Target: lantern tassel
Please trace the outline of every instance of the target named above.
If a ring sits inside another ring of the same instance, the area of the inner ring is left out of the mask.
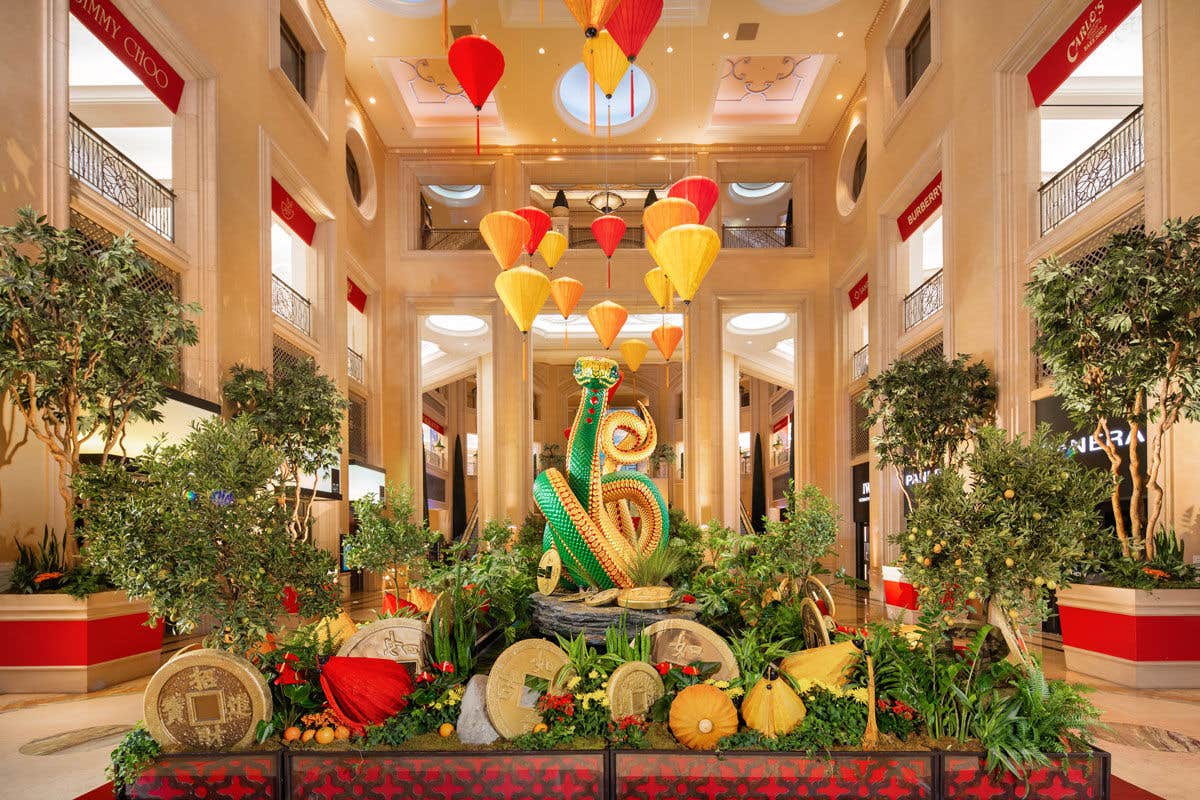
[[[442,0],[441,7],[441,25],[442,45],[443,51],[448,50],[448,0]]]
[[[594,82],[589,78],[589,134],[593,136],[595,135],[595,89]]]
[[[528,383],[528,336],[527,332],[523,332],[522,347],[522,370],[523,382]]]
[[[607,140],[607,144],[611,145],[611,97],[609,100],[607,111],[607,129],[606,134]]]
[[[477,110],[476,123],[476,155],[481,155],[480,132],[480,118],[479,113]]]
[[[606,288],[611,289],[611,258],[608,258],[607,263],[607,284]]]
[[[567,348],[569,345],[568,333],[569,335],[567,320],[569,319],[564,315],[564,348]]]
[[[635,114],[634,94],[635,82],[635,75],[632,68],[632,58],[631,60],[631,66],[629,71],[630,77],[630,115],[631,121]]]

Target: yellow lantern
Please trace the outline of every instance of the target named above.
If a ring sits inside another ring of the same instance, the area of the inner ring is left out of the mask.
[[[645,341],[640,339],[629,339],[622,343],[619,348],[627,366],[633,374],[633,390],[635,401],[637,400],[637,373],[647,354],[649,347]]]
[[[628,318],[628,312],[621,305],[607,300],[590,307],[587,316],[605,349],[609,349]]]
[[[564,321],[564,347],[568,344],[568,331],[567,320],[584,292],[584,285],[579,281],[570,277],[562,277],[550,281],[550,293]]]
[[[669,277],[663,267],[656,267],[647,271],[644,277],[644,284],[661,311],[665,312],[671,300],[673,293],[673,288]]]
[[[662,233],[674,226],[684,224],[697,224],[699,220],[699,212],[696,206],[690,201],[685,199],[669,197],[657,201],[643,211],[643,227],[648,241],[656,241]]]
[[[507,270],[517,262],[530,236],[531,230],[528,222],[520,216],[510,211],[497,211],[485,215],[479,225],[479,229],[486,243],[502,270]]]
[[[621,0],[564,0],[565,5],[574,17],[588,38],[594,38],[612,15]]]
[[[592,79],[601,89],[607,98],[611,99],[630,64],[628,58],[610,34],[606,31],[601,31],[597,36],[588,40],[583,47],[582,58],[584,65]]]
[[[525,266],[520,266],[500,272],[495,281],[495,288],[507,311],[523,334],[522,351],[523,378],[527,378],[527,355],[528,333],[537,315],[550,295],[551,286],[548,278],[538,270]]]
[[[552,229],[545,234],[538,248],[538,252],[542,255],[549,269],[553,270],[557,264],[567,248],[568,240],[564,235]]]
[[[658,257],[672,284],[687,305],[691,302],[698,290],[702,281],[714,262],[720,250],[720,238],[716,231],[709,227],[697,224],[681,224],[666,230],[656,241],[655,246]]]

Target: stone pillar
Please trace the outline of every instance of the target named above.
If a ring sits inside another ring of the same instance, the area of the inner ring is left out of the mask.
[[[483,404],[481,423],[488,436],[481,436],[481,457],[487,454],[488,468],[481,467],[481,512],[486,508],[490,513],[482,518],[507,518],[518,525],[531,508],[533,423],[532,418],[532,367],[530,349],[522,346],[523,336],[510,319],[506,317],[502,305],[497,303],[492,314],[493,348],[491,357],[485,360],[479,395]],[[490,498],[485,491],[482,477],[486,475],[490,486]],[[525,376],[522,367],[522,357],[525,362]]]
[[[684,455],[686,495],[683,505],[689,518],[697,522],[725,518],[722,466],[723,450],[720,432],[725,427],[722,420],[723,404],[721,325],[718,303],[713,296],[701,294],[684,310],[685,336],[680,346],[683,350]]]
[[[387,302],[383,306],[384,351],[386,368],[382,370],[382,424],[381,428],[383,461],[388,481],[395,484],[405,483],[412,488],[419,502],[425,502],[421,492],[422,480],[421,403],[418,319],[413,307],[400,293],[400,288],[393,284],[386,289]]]

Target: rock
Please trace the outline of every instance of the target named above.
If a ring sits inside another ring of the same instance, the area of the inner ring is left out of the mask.
[[[615,606],[590,607],[582,603],[567,602],[555,596],[547,596],[536,593],[531,596],[534,627],[552,641],[554,634],[560,634],[567,638],[573,638],[582,631],[590,645],[604,644],[606,629],[620,624],[621,616],[625,617],[626,630],[632,637],[649,625],[665,619],[678,619],[695,620],[696,614],[691,605],[683,604],[664,609],[646,610],[628,609]]]
[[[489,676],[482,674],[476,674],[469,679],[461,703],[460,714],[457,721],[456,730],[459,738],[464,744],[477,745],[490,745],[500,737],[488,718],[485,707],[486,687]]]

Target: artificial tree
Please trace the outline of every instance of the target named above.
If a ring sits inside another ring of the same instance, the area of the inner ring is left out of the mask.
[[[308,539],[311,532],[312,503],[305,499],[315,493],[321,471],[338,466],[340,460],[342,423],[349,403],[333,381],[321,373],[314,360],[307,358],[294,361],[285,361],[275,366],[272,373],[238,364],[234,365],[222,389],[224,397],[236,414],[247,417],[263,443],[275,449],[281,456],[281,497],[286,497],[292,509],[288,529],[294,539]]]
[[[303,614],[323,616],[337,609],[336,564],[330,554],[289,535],[290,513],[278,500],[276,484],[283,459],[275,449],[263,443],[248,418],[238,416],[232,420],[212,419],[195,424],[191,432],[177,445],[152,444],[137,462],[138,474],[116,464],[86,466],[76,481],[84,504],[82,516],[87,534],[86,556],[131,596],[149,599],[151,618],[166,617],[185,633],[211,617],[219,623],[206,642],[243,654],[275,630],[285,588],[294,589]]]
[[[14,428],[18,414],[26,432],[43,444],[58,466],[58,487],[63,505],[68,547],[74,544],[76,493],[71,479],[79,472],[84,442],[93,440],[104,463],[119,447],[130,422],[161,420],[158,408],[166,399],[166,388],[178,381],[181,352],[198,341],[197,329],[190,318],[200,308],[179,302],[169,291],[153,286],[154,268],[137,250],[130,236],[116,237],[107,245],[95,246],[74,229],[58,229],[26,206],[17,212],[17,224],[0,228],[0,393],[17,415],[5,411],[2,463],[8,463],[18,442]]]
[[[390,484],[386,486],[382,500],[368,494],[354,501],[353,505],[357,521],[357,530],[346,537],[344,553],[347,566],[381,572],[391,578],[393,591],[398,592],[410,577],[415,577],[430,548],[438,538],[438,532],[430,530],[415,507],[412,490],[405,484]]]
[[[1179,420],[1200,420],[1200,216],[1185,220],[1167,220],[1159,233],[1137,229],[1112,235],[1101,258],[1067,262],[1052,256],[1034,266],[1025,298],[1038,333],[1033,349],[1052,376],[1055,390],[1073,421],[1088,426],[1110,462],[1110,500],[1123,555],[1129,559],[1153,559],[1154,537],[1163,511],[1164,493],[1160,478],[1165,440]],[[1127,510],[1120,497],[1124,459],[1119,448],[1129,443],[1129,469],[1132,486]],[[1143,465],[1136,444],[1145,435],[1149,462]],[[1128,436],[1115,427],[1123,420],[1128,426]]]
[[[969,355],[959,354],[949,362],[935,349],[909,358],[901,358],[869,381],[860,401],[868,411],[867,426],[880,426],[881,434],[873,441],[880,465],[894,467],[902,491],[911,504],[912,498],[904,482],[905,472],[930,473],[955,468],[961,461],[975,429],[991,420],[997,396],[989,368],[981,362],[969,363]]]

